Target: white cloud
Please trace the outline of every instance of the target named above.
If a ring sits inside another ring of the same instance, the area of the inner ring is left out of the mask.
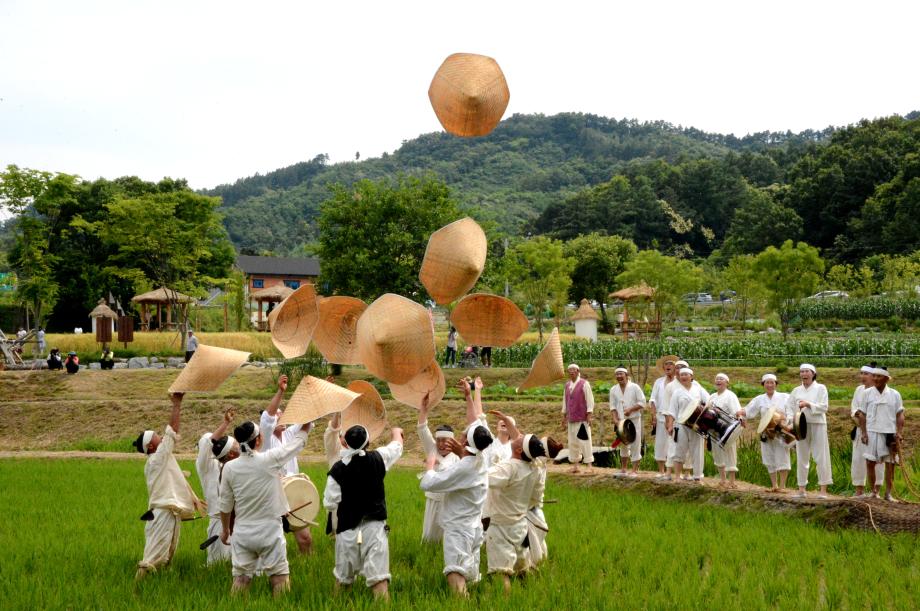
[[[376,156],[421,133],[441,129],[427,101],[427,85],[444,56],[460,50],[494,56],[504,70],[513,95],[507,113],[582,111],[620,118],[661,119],[706,130],[742,135],[754,131],[818,128],[920,108],[920,82],[915,77],[915,28],[920,12],[917,3],[743,2],[530,3],[342,2],[197,2],[193,0],[48,2],[5,1],[0,6],[0,163],[76,173],[88,178],[134,174],[153,181],[165,175],[188,178],[193,187],[206,187],[328,153],[336,160]]]

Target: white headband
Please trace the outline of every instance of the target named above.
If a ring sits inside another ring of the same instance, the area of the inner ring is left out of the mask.
[[[440,430],[436,431],[434,435],[435,439],[450,438],[455,437],[451,431],[444,430]]]
[[[725,380],[726,382],[730,382],[730,379],[728,375],[720,372],[716,374],[715,379],[717,380],[721,378]]]
[[[149,453],[147,448],[151,441],[155,433],[151,430],[147,430],[143,432],[142,443],[142,447],[145,454]]]
[[[227,439],[225,444],[219,453],[215,458],[219,460],[227,456],[236,444],[237,442],[235,438],[231,436],[227,436]]]
[[[679,360],[675,362],[675,365],[678,369],[683,368],[689,368],[689,364],[685,361],[683,360]]]
[[[808,370],[812,371],[816,376],[817,372],[815,366],[811,364],[805,363],[804,363],[800,365],[800,371],[804,370]]]
[[[871,374],[884,376],[890,379],[891,378],[891,374],[886,370],[881,368],[873,368],[871,372]]]
[[[770,373],[767,373],[762,376],[761,381],[762,384],[769,380],[776,382],[777,378],[774,374]]]
[[[680,373],[688,372],[692,377],[694,374],[693,370],[689,367],[688,366],[680,369]]]
[[[860,368],[860,372],[870,374],[874,373],[874,368],[868,365],[865,365]]]
[[[576,363],[572,363],[568,365],[567,370],[575,369],[580,371],[580,367]]]
[[[260,433],[260,428],[257,423],[253,422],[254,430],[252,436],[246,441],[240,443],[241,449],[248,452],[253,450],[249,443],[253,443],[259,437]]]
[[[528,459],[533,460],[533,456],[532,456],[529,448],[529,444],[532,438],[533,438],[533,434],[526,434],[523,440],[522,452]]]
[[[628,375],[629,374],[628,370],[624,367],[617,367],[614,372],[615,374],[621,372],[622,372]]]

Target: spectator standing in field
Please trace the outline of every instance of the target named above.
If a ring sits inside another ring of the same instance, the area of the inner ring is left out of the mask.
[[[43,327],[38,330],[36,334],[36,338],[38,343],[38,356],[43,356],[44,352],[46,348],[46,333]]]
[[[63,362],[58,348],[53,348],[50,353],[47,362],[49,370],[59,370],[63,369]]]
[[[337,588],[350,587],[359,573],[377,598],[389,599],[388,586],[390,579],[388,531],[384,480],[387,473],[403,454],[403,430],[393,427],[391,443],[374,451],[366,451],[370,438],[368,430],[361,424],[351,427],[345,432],[339,461],[329,470],[323,500],[325,509],[336,513],[335,564],[334,573]]]
[[[630,477],[638,477],[638,471],[639,463],[642,457],[641,448],[643,431],[641,414],[646,404],[644,393],[639,385],[629,380],[628,370],[621,366],[616,368],[615,375],[617,383],[612,386],[609,395],[609,402],[615,429],[621,420],[630,420],[635,427],[636,433],[635,440],[629,444],[620,445],[621,468],[618,474],[626,476],[628,462],[632,468]]]
[[[445,361],[444,363],[445,367],[456,367],[457,341],[457,332],[455,327],[451,326],[447,338],[447,342],[445,356]]]
[[[903,460],[900,454],[903,441],[902,434],[905,420],[903,403],[900,393],[887,385],[891,377],[886,368],[878,367],[873,369],[873,386],[866,391],[859,409],[860,429],[862,441],[866,448],[864,455],[867,463],[867,472],[870,489],[876,490],[876,477],[875,468],[878,463],[885,463],[885,501],[897,502],[893,496],[893,481],[896,456]]]
[[[804,413],[807,424],[807,433],[804,439],[798,440],[796,444],[797,456],[797,481],[799,489],[798,496],[805,497],[809,471],[812,457],[815,462],[818,475],[819,493],[818,498],[827,498],[827,486],[833,482],[832,475],[826,415],[829,406],[828,393],[825,386],[817,382],[817,372],[815,366],[804,362],[800,367],[800,378],[803,383],[790,393],[786,407],[793,412],[794,417],[798,417],[800,412]]]
[[[133,444],[137,451],[147,456],[144,472],[149,497],[148,510],[142,519],[147,521],[145,528],[145,548],[135,578],[139,580],[149,573],[169,564],[179,542],[180,520],[193,517],[196,512],[204,509],[179,467],[173,452],[179,434],[182,393],[174,393],[169,396],[172,404],[171,417],[162,437],[150,429],[142,432]]]
[[[562,409],[562,428],[567,431],[568,449],[568,460],[573,466],[570,471],[576,474],[579,470],[579,464],[585,462],[589,471],[594,459],[591,435],[591,422],[594,405],[594,399],[590,383],[580,376],[580,368],[577,364],[573,363],[568,366],[567,371],[570,379],[565,384]]]
[[[737,438],[730,441],[724,448],[713,440],[712,447],[712,454],[715,466],[719,469],[720,479],[719,485],[736,488],[736,475],[738,471],[737,462]],[[737,418],[739,414],[743,412],[736,394],[727,388],[730,382],[729,376],[724,373],[718,373],[715,377],[716,392],[709,396],[709,405],[718,409],[733,418]]]
[[[852,441],[851,477],[855,490],[855,496],[859,497],[864,494],[867,475],[866,469],[867,463],[865,456],[868,449],[862,440],[862,436],[859,429],[860,425],[858,410],[863,401],[865,392],[874,386],[873,371],[876,367],[876,363],[872,362],[867,365],[862,366],[860,370],[860,379],[862,383],[855,389],[851,404],[851,418],[856,422],[851,435]],[[881,481],[884,477],[884,466],[881,462],[876,467],[875,481],[876,485],[870,492],[877,497]]]
[[[788,475],[791,469],[790,451],[791,447],[782,434],[776,434],[772,439],[764,433],[760,438],[762,462],[767,469],[771,480],[771,492],[785,492]],[[785,430],[790,430],[794,411],[788,407],[788,394],[776,391],[777,385],[777,377],[771,373],[767,373],[762,376],[761,384],[766,392],[757,396],[742,410],[741,417],[752,422],[764,416],[771,408],[784,415],[781,427]]]
[[[79,370],[79,358],[74,351],[69,352],[66,360],[65,361],[64,366],[68,374],[76,374]]]
[[[491,368],[491,362],[492,350],[491,346],[485,346],[481,348],[480,357],[483,367]]]
[[[185,362],[188,363],[194,354],[197,349],[199,344],[198,339],[194,334],[193,330],[189,329],[187,335],[185,346]]]
[[[665,374],[657,379],[653,385],[650,398],[651,415],[653,420],[655,441],[654,452],[655,458],[658,468],[657,480],[666,477],[666,466],[668,451],[668,441],[671,439],[666,430],[666,414],[668,405],[664,399],[665,387],[676,378],[676,369],[675,364],[677,360],[677,356],[666,355],[661,358],[660,370]]]

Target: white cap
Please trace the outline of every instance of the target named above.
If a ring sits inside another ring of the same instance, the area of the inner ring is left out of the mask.
[[[805,370],[809,370],[813,372],[815,374],[817,374],[817,371],[814,365],[807,363],[802,363],[800,366],[800,371]]]

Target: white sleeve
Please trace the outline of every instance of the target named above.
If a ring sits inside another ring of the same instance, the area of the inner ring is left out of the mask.
[[[303,449],[306,443],[308,435],[306,431],[300,429],[300,425],[295,425],[290,428],[293,430],[293,438],[281,446],[275,448],[264,453],[271,464],[275,467],[279,468],[286,464],[290,459],[296,457]]]
[[[709,394],[704,387],[700,386],[701,403],[708,404],[710,399],[710,395]]]
[[[895,414],[898,414],[904,411],[903,401],[901,396],[899,392],[895,391],[894,393],[895,399]]]
[[[630,408],[634,405],[639,405],[646,406],[646,399],[644,394],[644,390],[637,383],[634,387],[634,401],[633,405],[629,405]]]
[[[337,462],[341,445],[339,441],[339,433],[340,429],[327,425],[327,428],[325,429],[323,438],[325,455],[326,455],[327,462],[330,467]]]
[[[816,402],[812,403],[810,407],[812,414],[825,414],[828,412],[829,404],[828,393],[826,388],[823,384],[819,386],[817,396]]]
[[[428,470],[423,476],[420,482],[420,488],[426,492],[447,492],[469,488],[470,484],[467,471],[462,462],[458,462],[443,471]]]
[[[221,513],[230,513],[233,509],[235,505],[235,499],[230,482],[232,476],[230,472],[225,471],[220,482],[218,508]]]
[[[436,453],[437,449],[436,441],[432,435],[427,422],[417,425],[417,432],[421,441],[422,447],[425,454],[427,456],[433,453]]]
[[[208,470],[213,455],[211,442],[212,434],[209,432],[202,435],[198,442],[198,451],[196,459],[196,469],[200,481],[203,477],[203,476]]]
[[[616,411],[616,403],[614,391],[615,386],[612,386],[609,392],[609,406],[611,411]]]
[[[649,401],[656,410],[660,410],[661,409],[659,405],[660,399],[659,394],[662,386],[660,377],[653,385]]]
[[[377,449],[378,454],[383,458],[386,470],[390,470],[401,457],[403,450],[403,444],[394,440],[385,446]]]
[[[590,383],[586,380],[584,384],[584,390],[587,408],[587,413],[592,413],[594,408],[594,398]]]
[[[270,439],[274,433],[274,430],[277,423],[278,417],[269,415],[267,410],[263,410],[260,417],[259,428],[260,426],[260,434],[262,438],[262,448],[265,449],[269,448]]]
[[[513,474],[512,470],[513,464],[509,461],[504,461],[491,468],[488,474],[488,484],[490,488],[502,488],[507,487]]]
[[[729,413],[732,415],[737,417],[737,415],[741,410],[740,402],[736,394],[732,392],[730,397],[729,406]]]
[[[564,417],[567,413],[567,409],[565,395],[565,390],[567,386],[568,382],[566,382],[563,386],[562,408],[561,412]]]
[[[336,511],[339,504],[341,502],[342,496],[341,488],[336,480],[332,476],[327,476],[327,480],[324,492],[323,500],[324,508],[328,511]]]

